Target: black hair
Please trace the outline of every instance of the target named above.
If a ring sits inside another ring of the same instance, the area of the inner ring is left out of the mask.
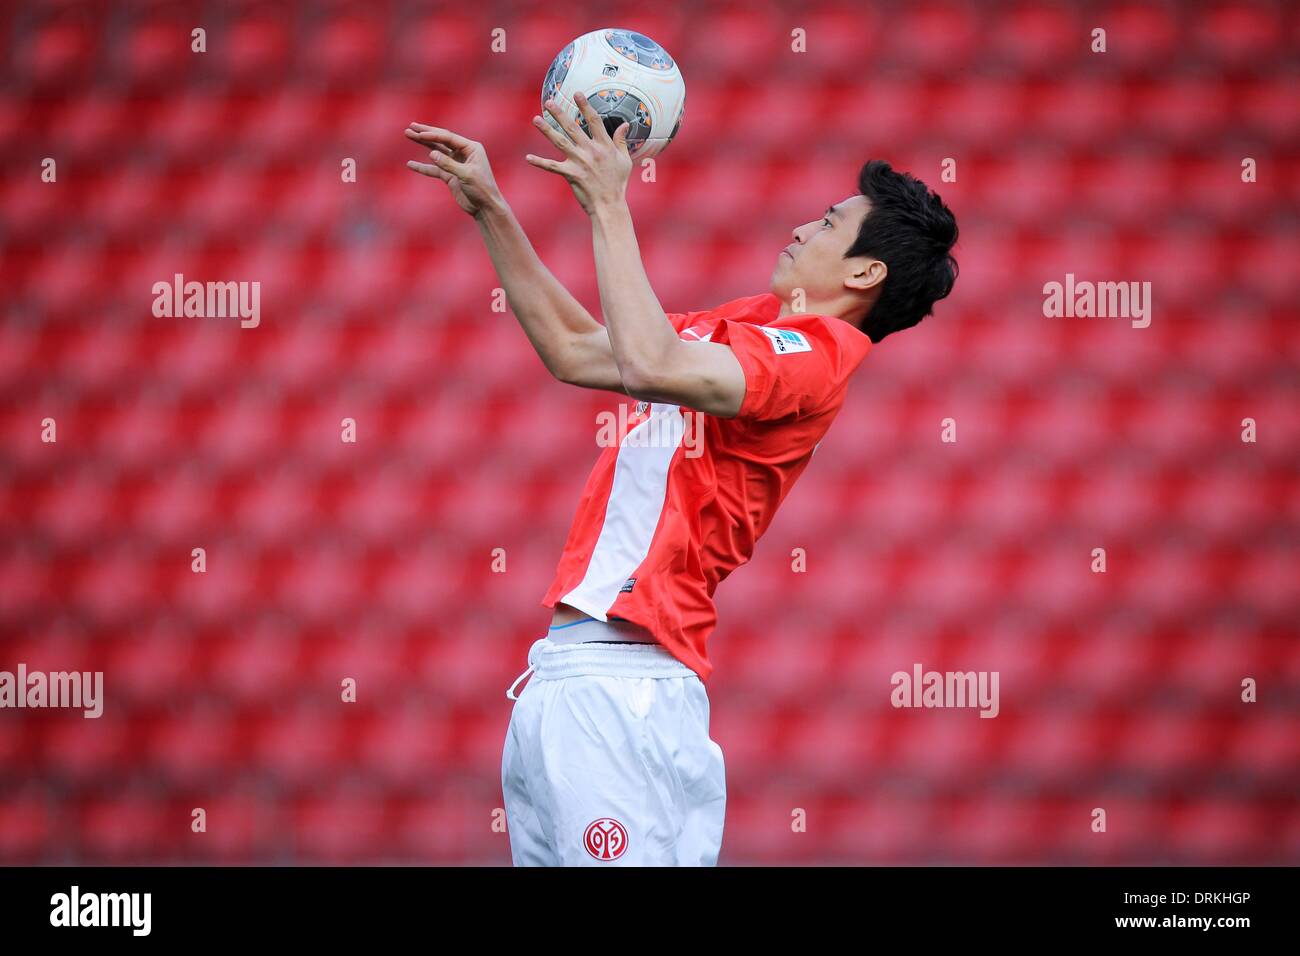
[[[958,227],[952,211],[926,185],[909,174],[894,170],[885,160],[869,160],[860,170],[857,190],[870,201],[870,208],[845,258],[866,255],[884,262],[888,271],[879,295],[860,326],[874,344],[895,331],[913,327],[933,311],[934,303],[950,294],[959,271],[951,250],[958,238]]]

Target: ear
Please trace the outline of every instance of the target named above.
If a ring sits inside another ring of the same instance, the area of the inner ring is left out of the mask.
[[[866,292],[882,284],[887,274],[887,267],[883,261],[877,259],[865,258],[855,259],[851,271],[844,280],[844,286],[855,291]]]

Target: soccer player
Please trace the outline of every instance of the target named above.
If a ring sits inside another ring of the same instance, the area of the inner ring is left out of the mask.
[[[554,609],[548,635],[533,643],[524,672],[506,693],[515,702],[503,752],[502,780],[513,861],[517,865],[715,865],[723,832],[725,784],[722,752],[709,736],[707,639],[717,623],[713,595],[718,584],[746,560],[844,402],[847,382],[874,342],[920,322],[953,287],[957,269],[951,251],[959,233],[952,212],[924,184],[876,159],[860,168],[857,193],[833,205],[820,217],[795,228],[772,273],[769,291],[692,313],[664,313],[644,271],[624,191],[632,168],[623,124],[611,135],[580,93],[576,101],[590,135],[553,102],[545,107],[565,132],[556,131],[539,116],[532,122],[563,155],[562,161],[528,155],[530,165],[564,177],[590,220],[604,326],[591,316],[542,265],[498,188],[482,145],[446,129],[413,123],[405,135],[429,149],[429,163],[409,162],[410,169],[445,182],[455,200],[476,222],[517,319],[548,370],[565,384],[621,392],[638,401],[616,441],[602,450],[588,480],[544,606]]]

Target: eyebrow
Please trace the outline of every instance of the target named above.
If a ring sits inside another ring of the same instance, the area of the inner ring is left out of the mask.
[[[829,217],[833,216],[838,212],[836,205],[832,205],[826,208],[826,215]]]

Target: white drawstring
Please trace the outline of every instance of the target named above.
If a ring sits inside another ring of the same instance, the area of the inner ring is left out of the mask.
[[[548,643],[547,638],[540,638],[533,643],[528,652],[528,667],[512,684],[506,692],[507,699],[514,701],[519,700],[518,696],[514,693],[517,687],[531,674],[537,669],[537,657],[540,647]]]
[[[643,629],[618,628],[602,622],[584,621],[580,623],[597,626],[582,629],[582,638],[577,638],[578,628],[562,636],[554,633],[564,628],[550,630],[553,636],[538,638],[529,649],[527,669],[514,681],[506,692],[507,699],[514,701],[520,700],[515,690],[532,674],[543,680],[582,675],[668,677],[691,676],[694,672],[676,659],[659,643],[644,639]]]
[[[528,667],[512,684],[506,692],[506,697],[513,701],[518,699],[514,692],[521,682],[525,680],[535,669],[535,666],[531,662]]]

